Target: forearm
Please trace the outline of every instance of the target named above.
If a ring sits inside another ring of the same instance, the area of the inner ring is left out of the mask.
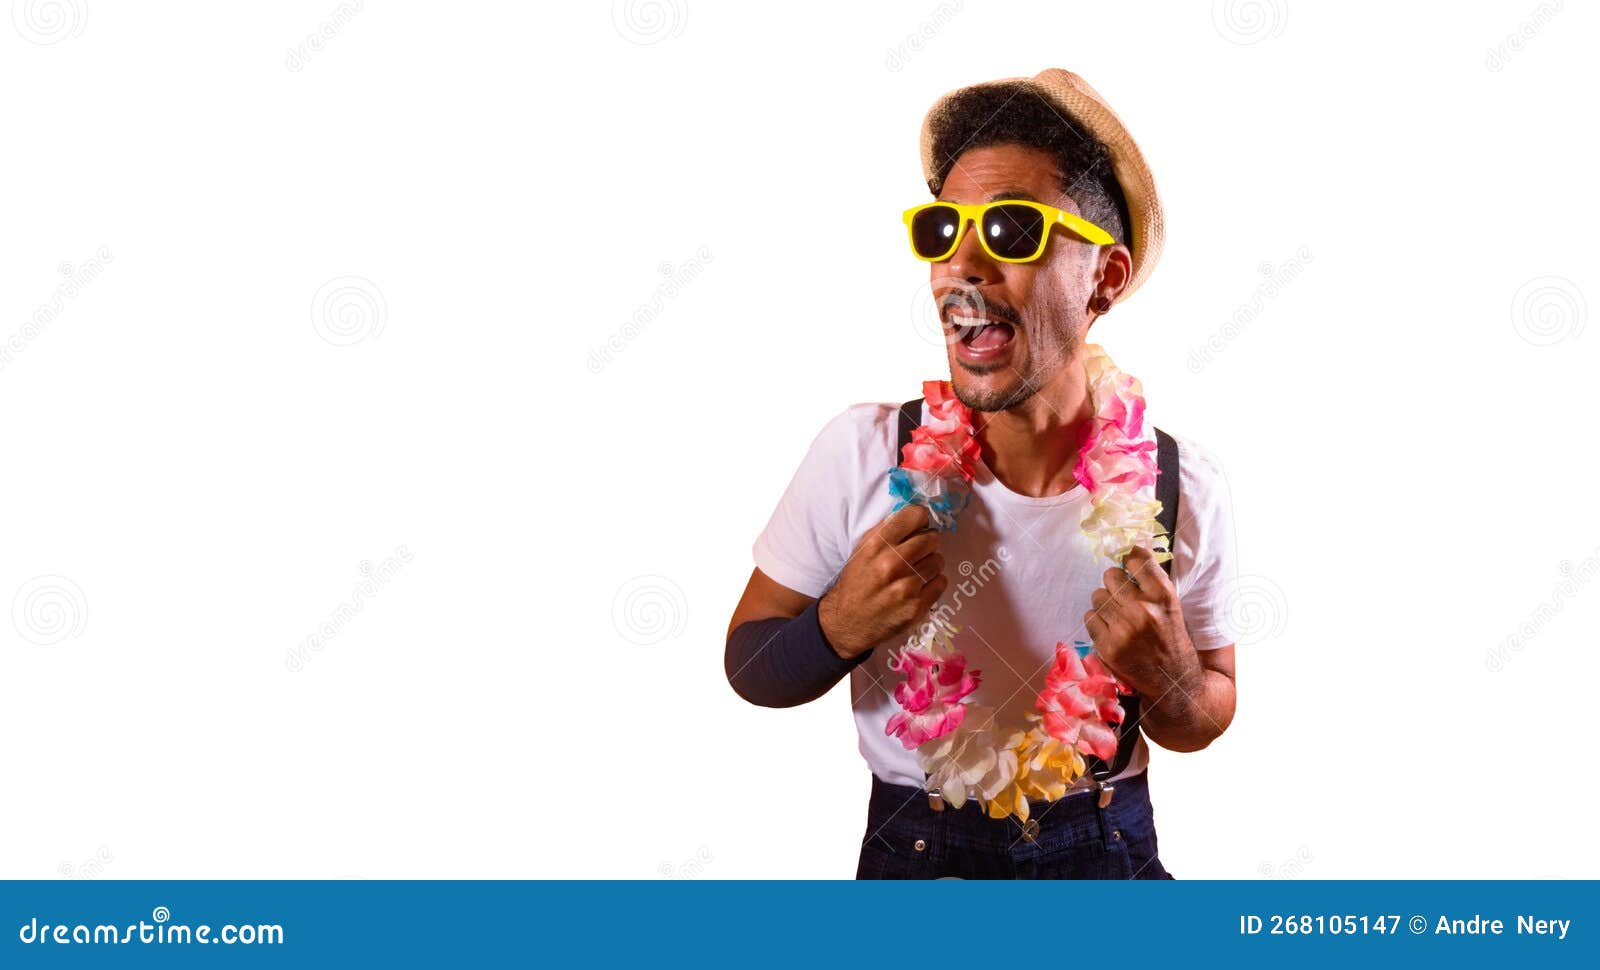
[[[1197,664],[1191,673],[1170,682],[1166,690],[1142,695],[1140,722],[1144,732],[1149,738],[1169,750],[1185,752],[1203,749],[1223,733],[1233,718],[1236,700],[1235,684],[1232,678],[1216,670],[1205,669]]]
[[[806,703],[822,696],[871,654],[870,650],[851,660],[840,657],[823,634],[817,615],[818,605],[814,603],[793,619],[779,617],[745,622],[730,632],[725,649],[725,670],[729,683],[740,696],[751,703],[767,707],[791,707]]]

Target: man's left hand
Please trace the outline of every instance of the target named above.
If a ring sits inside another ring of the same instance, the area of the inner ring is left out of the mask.
[[[1149,549],[1137,546],[1124,558],[1123,567],[1108,568],[1103,576],[1103,586],[1091,595],[1092,608],[1083,618],[1098,655],[1118,678],[1145,698],[1157,699],[1176,687],[1191,693],[1204,678],[1204,671],[1184,624],[1179,598],[1171,580]]]

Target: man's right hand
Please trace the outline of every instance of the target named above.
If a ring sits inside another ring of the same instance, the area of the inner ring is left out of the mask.
[[[940,533],[930,528],[927,508],[911,504],[888,516],[861,539],[834,584],[818,602],[818,616],[822,631],[835,652],[845,659],[853,659],[884,640],[904,634],[920,621],[949,584],[943,574],[944,560],[938,551]]]

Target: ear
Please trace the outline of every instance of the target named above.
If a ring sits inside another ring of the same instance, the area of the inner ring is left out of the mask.
[[[1131,279],[1131,254],[1128,248],[1120,243],[1102,248],[1090,293],[1088,310],[1091,318],[1107,313],[1120,297]]]

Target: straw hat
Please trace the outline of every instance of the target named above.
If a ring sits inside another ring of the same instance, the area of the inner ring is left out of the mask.
[[[1125,197],[1130,224],[1128,228],[1132,269],[1130,281],[1118,301],[1132,294],[1149,275],[1158,260],[1164,239],[1164,222],[1158,193],[1148,165],[1130,133],[1102,97],[1081,77],[1064,69],[1050,68],[1031,78],[1012,78],[970,86],[976,88],[1019,82],[1034,90],[1052,106],[1096,137],[1108,150],[1114,172]],[[962,88],[942,96],[927,113],[921,129],[921,156],[925,180],[932,181],[936,167],[933,155],[933,127],[953,96],[971,88]]]

